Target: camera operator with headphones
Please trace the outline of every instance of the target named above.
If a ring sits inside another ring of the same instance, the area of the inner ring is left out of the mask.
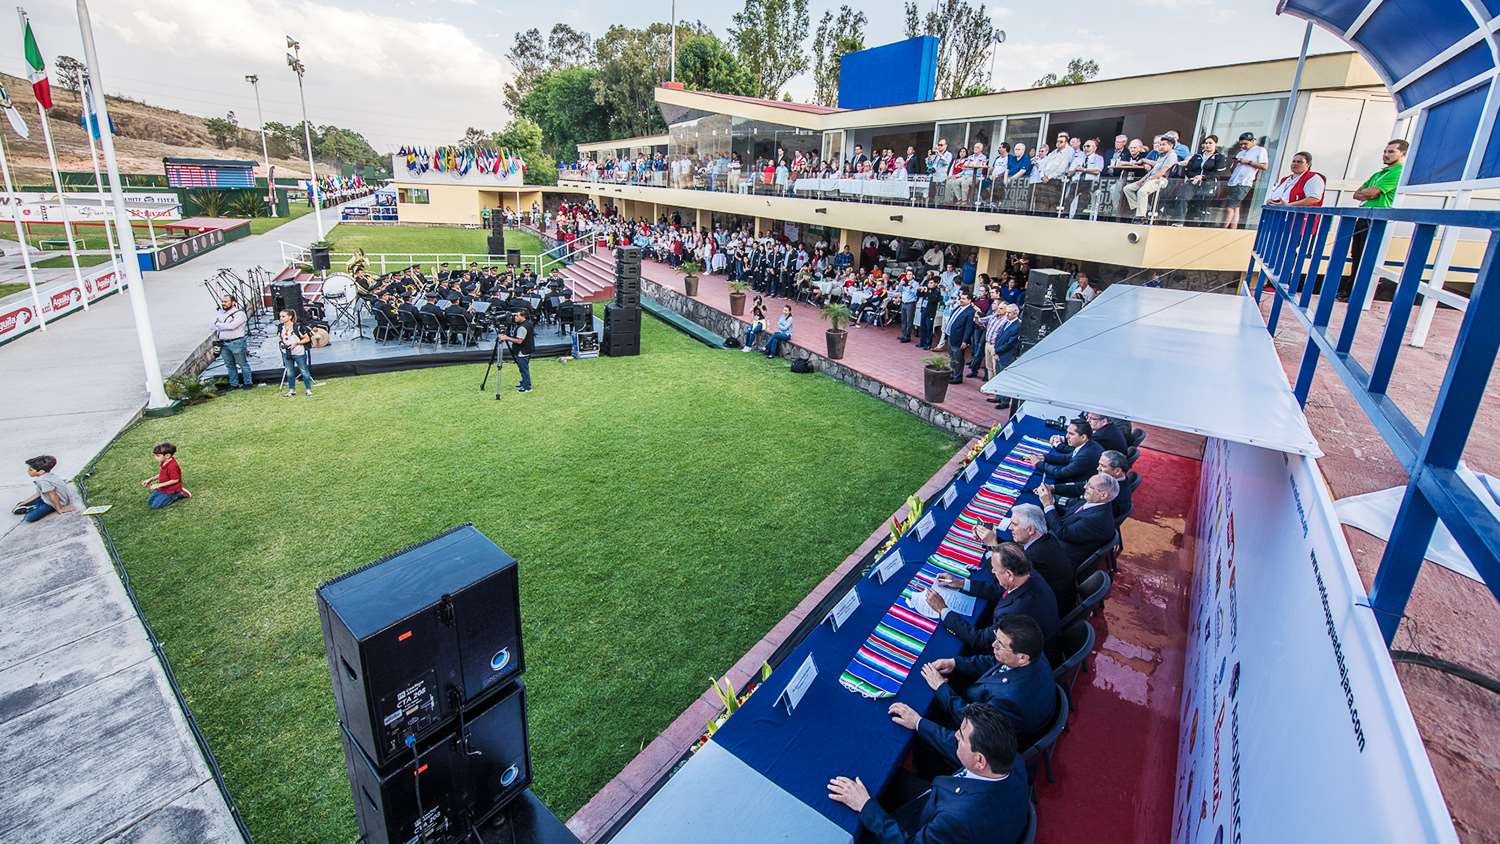
[[[500,334],[499,339],[510,344],[512,357],[520,374],[520,381],[515,390],[519,393],[527,393],[532,390],[529,366],[529,360],[534,348],[534,331],[527,310],[523,308],[513,312],[513,325],[509,334]]]

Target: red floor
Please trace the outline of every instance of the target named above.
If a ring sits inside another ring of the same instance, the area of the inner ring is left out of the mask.
[[[915,343],[899,343],[899,325],[880,328],[867,326],[849,329],[843,363],[887,385],[919,398],[923,393],[923,360],[932,353],[916,348]],[[996,408],[979,390],[983,380],[966,377],[963,384],[950,386],[945,401],[938,406],[986,430],[1003,419]],[[818,308],[808,304],[765,297],[770,322],[773,327],[783,305],[792,304],[794,320],[793,344],[826,355],[825,332],[828,326],[822,319]],[[702,275],[697,299],[725,314],[729,314],[727,278],[720,275]],[[680,293],[684,292],[681,274],[667,265],[643,260],[642,273],[647,278]],[[747,327],[750,319],[741,316]]]
[[[1075,707],[1054,758],[1055,783],[1038,782],[1039,844],[1076,844],[1080,842],[1137,842],[1153,844],[1170,840],[1180,704],[1193,550],[1190,517],[1201,465],[1197,460],[1145,449],[1134,467],[1144,478],[1133,499],[1134,513],[1121,529],[1126,551],[1120,559],[1118,575],[1102,612],[1092,620],[1100,643],[1074,690]]]

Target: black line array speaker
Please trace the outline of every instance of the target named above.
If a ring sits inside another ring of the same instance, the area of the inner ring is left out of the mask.
[[[469,830],[480,826],[528,788],[531,777],[524,685],[516,683],[500,696],[468,711],[461,725],[409,750],[403,759],[383,768],[373,763],[347,729],[342,731],[347,771],[352,788],[361,840],[370,844],[403,844],[414,841],[442,844],[467,840]]]
[[[271,303],[274,311],[278,316],[282,310],[291,310],[300,319],[304,318],[302,291],[301,284],[295,281],[279,281],[271,283]]]
[[[1062,304],[1066,298],[1070,275],[1066,271],[1051,269],[1031,269],[1028,275],[1024,304],[1032,306],[1041,306],[1045,304]]]
[[[641,289],[639,277],[631,278],[620,278],[616,277],[614,284],[616,293],[639,294]]]
[[[605,306],[604,333],[601,344],[603,353],[612,356],[632,356],[640,354],[641,311],[639,307],[628,307],[612,303]]]
[[[516,561],[471,525],[464,525],[324,584],[316,592],[338,716],[359,747],[378,767],[409,753],[408,737],[419,741],[450,725],[460,710],[519,677],[524,668]]]
[[[521,250],[516,248],[506,250],[506,262],[507,266],[514,269],[520,267],[522,255]]]
[[[627,292],[617,289],[614,301],[614,304],[623,309],[638,309],[640,306],[640,295],[639,291],[631,292]]]

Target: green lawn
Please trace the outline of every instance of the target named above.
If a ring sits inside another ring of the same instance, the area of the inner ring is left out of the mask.
[[[250,219],[251,234],[263,234],[302,216],[312,212],[312,207],[302,203],[289,203],[289,215],[274,218],[268,217],[259,217]],[[331,213],[337,215],[339,211],[335,209]],[[325,208],[325,214],[329,213]],[[332,219],[337,219],[336,215]]]
[[[8,297],[12,294],[29,289],[25,282],[0,282],[0,298]]]
[[[72,266],[71,255],[65,255],[55,256],[35,263],[36,268],[63,268]],[[78,259],[80,267],[92,267],[110,262],[110,256],[106,254],[95,254],[93,255],[80,255]]]
[[[567,818],[764,634],[954,452],[957,439],[827,377],[790,374],[784,362],[708,348],[648,317],[641,357],[535,363],[535,392],[496,400],[477,390],[484,366],[467,365],[326,381],[313,399],[284,399],[268,388],[211,401],[169,418],[143,420],[108,449],[89,485],[93,502],[115,504],[106,523],[256,840],[271,842],[353,841],[355,830],[313,593],[318,583],[458,524],[471,521],[520,561],[535,790],[558,815]],[[155,472],[150,446],[164,439],[177,443],[192,499],[156,513],[146,510],[139,481]]]
[[[84,225],[75,224],[73,228],[74,238],[79,241],[78,248],[89,250],[104,250],[109,248],[109,241],[103,226],[94,224]],[[28,245],[34,248],[40,248],[40,241],[46,240],[64,241],[66,237],[65,228],[61,223],[28,223],[25,227]],[[138,244],[149,243],[150,227],[146,222],[132,221],[132,227]],[[1,230],[4,237],[11,238],[14,233],[14,226]],[[63,242],[48,248],[60,248],[65,251],[67,245]],[[158,233],[165,233],[161,228],[157,227]]]
[[[328,239],[334,243],[334,253],[350,252],[363,248],[367,253],[396,253],[392,260],[399,260],[403,267],[407,262],[429,265],[446,261],[456,265],[461,261],[479,260],[477,256],[488,253],[486,230],[439,226],[339,224],[330,231]],[[506,230],[506,248],[520,249],[524,256],[538,255],[546,248],[540,238],[527,231],[512,228]],[[388,269],[396,269],[397,265],[389,264]],[[378,263],[371,269],[379,271]],[[555,263],[549,261],[548,270]]]

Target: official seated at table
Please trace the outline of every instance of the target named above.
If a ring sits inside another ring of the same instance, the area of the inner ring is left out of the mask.
[[[1092,431],[1092,441],[1098,445],[1103,450],[1113,450],[1123,453],[1128,449],[1127,435],[1110,417],[1094,412],[1088,412],[1083,417],[1089,424]]]
[[[966,578],[959,587],[964,592],[993,602],[992,616],[996,624],[1007,615],[1020,614],[1029,616],[1040,628],[1045,639],[1055,634],[1060,624],[1057,600],[1046,580],[1035,573],[1022,547],[1014,542],[1000,543],[991,555],[990,569],[995,578]],[[983,653],[991,647],[995,637],[993,626],[979,625],[952,611],[937,590],[927,590],[926,598],[928,605],[941,614],[941,625],[963,642],[968,653]]]
[[[1047,454],[1032,459],[1032,463],[1041,473],[1045,482],[1050,484],[1085,480],[1095,472],[1099,455],[1103,449],[1092,441],[1093,430],[1087,421],[1079,419],[1068,422],[1067,434],[1060,440],[1055,437],[1056,444]]]
[[[1113,540],[1115,533],[1114,519],[1110,504],[1118,495],[1119,485],[1115,478],[1105,474],[1095,474],[1086,484],[1082,497],[1074,502],[1064,511],[1057,507],[1052,488],[1045,486],[1039,487],[1038,492],[1051,534],[1057,538],[1075,567],[1082,564],[1094,552]]]
[[[1055,713],[1057,704],[1052,668],[1044,652],[1045,641],[1040,626],[1028,616],[1013,613],[996,620],[990,654],[935,660],[923,665],[922,676],[935,693],[934,703],[951,723],[958,723],[964,707],[971,703],[988,703],[1010,718],[1021,739],[1033,737],[1045,731]]]
[[[1116,480],[1119,485],[1119,492],[1110,503],[1112,516],[1117,522],[1129,512],[1131,501],[1131,491],[1126,487],[1124,482],[1128,473],[1126,456],[1122,451],[1108,450],[1101,455],[1097,465],[1097,473],[1108,475]],[[1081,498],[1087,483],[1066,483],[1053,486],[1053,496],[1068,498]]]
[[[1059,615],[1066,615],[1076,604],[1076,566],[1072,563],[1060,542],[1048,532],[1047,520],[1040,506],[1033,504],[1018,504],[1012,508],[1010,530],[1014,542],[1021,545],[1034,571],[1040,573],[1054,593]]]
[[[1019,841],[1029,823],[1029,785],[1014,731],[1005,715],[990,706],[975,703],[966,708],[956,733],[918,715],[908,705],[897,703],[889,707],[893,721],[915,732],[958,769],[953,775],[935,777],[929,792],[889,814],[872,796],[859,778],[836,777],[828,783],[829,797],[858,812],[860,824],[881,844],[945,844],[949,842],[990,842],[1008,844]]]

